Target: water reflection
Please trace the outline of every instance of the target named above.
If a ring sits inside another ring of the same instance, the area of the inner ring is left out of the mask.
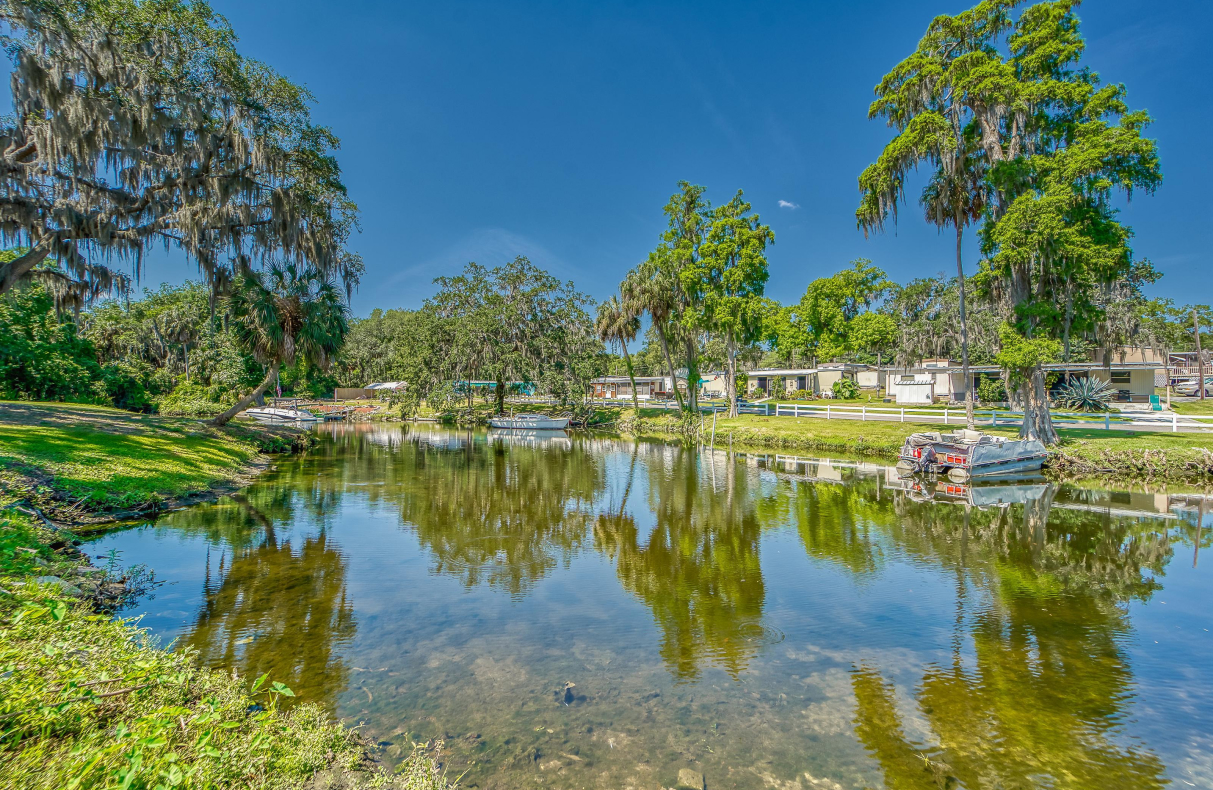
[[[635,518],[625,510],[626,491],[619,512],[600,515],[595,523],[594,546],[614,561],[621,584],[650,608],[662,632],[660,654],[678,679],[695,679],[706,662],[722,667],[736,680],[768,636],[761,623],[765,591],[757,546],[763,525],[759,515],[762,493],[753,489],[755,479],[737,473],[732,463],[723,470],[721,491],[704,483],[700,452],[673,446],[645,445],[644,467],[647,471],[648,507],[654,523],[642,533]],[[636,454],[642,446],[634,446],[628,484],[630,489]]]
[[[366,718],[376,739],[446,739],[452,768],[474,786],[671,786],[663,768],[691,764],[717,786],[945,788],[1162,787],[1167,774],[1154,744],[1134,740],[1138,687],[1130,647],[1136,633],[1129,606],[1157,598],[1178,539],[1192,546],[1194,562],[1213,537],[1203,524],[1204,499],[1098,491],[1031,480],[977,487],[902,479],[884,466],[833,460],[741,455],[610,438],[523,436],[423,427],[330,427],[331,439],[223,504],[169,515],[158,528],[203,535],[213,551],[199,610],[183,640],[209,664],[277,678],[343,716]],[[390,580],[366,577],[369,553],[416,553],[419,573]],[[404,597],[398,588],[423,588],[432,580],[447,592]],[[354,597],[375,610],[358,630]],[[568,706],[559,692],[570,680],[580,695]],[[351,549],[373,524],[378,543]]]
[[[221,547],[208,555],[201,608],[180,642],[197,651],[201,662],[212,667],[237,668],[243,676],[255,677],[265,673],[290,687],[302,699],[318,702],[334,712],[337,695],[347,687],[350,672],[340,657],[341,647],[351,641],[357,629],[352,604],[346,597],[346,559],[331,545],[324,525],[310,534],[300,535],[292,527],[299,506],[318,514],[333,503],[326,492],[278,485],[256,486],[220,505],[193,511],[193,518],[171,517],[170,522],[182,521],[181,530],[201,532]],[[284,529],[293,534],[289,538],[278,535]]]

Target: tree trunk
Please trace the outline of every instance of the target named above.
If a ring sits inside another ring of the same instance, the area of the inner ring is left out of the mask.
[[[728,417],[739,417],[737,386],[736,345],[731,334],[727,334],[725,339],[726,343],[727,362],[726,385],[726,393],[728,400]]]
[[[505,382],[499,378],[495,383],[496,394],[497,412],[498,415],[504,415],[505,411],[505,401],[506,387]]]
[[[672,363],[672,359],[669,351],[668,342],[662,325],[657,323],[657,329],[663,352],[667,365],[670,376],[671,385],[680,410],[682,410],[684,406],[681,395],[678,390],[677,386],[675,370]]]
[[[274,361],[263,381],[250,393],[242,398],[232,407],[212,420],[211,424],[217,427],[227,424],[234,416],[248,408],[250,404],[265,392],[278,373],[279,363]]]
[[[963,227],[962,220],[958,217],[956,223],[957,230],[956,241],[956,260],[958,275],[959,302],[962,360],[962,375],[965,382],[966,397],[965,406],[967,430],[975,430],[973,387],[969,361],[966,304],[966,283],[962,263],[962,247]]]
[[[1037,439],[1046,445],[1052,445],[1058,442],[1058,436],[1050,416],[1045,380],[1045,372],[1040,366],[1032,369],[1031,374],[1017,386],[1024,414],[1020,435],[1020,439]]]
[[[1194,308],[1192,312],[1193,318],[1197,355],[1198,388],[1199,398],[1202,402],[1205,398],[1205,393],[1204,372],[1199,323],[1197,315],[1197,311]]]
[[[48,257],[50,250],[50,246],[38,245],[0,268],[0,294],[5,293],[21,280],[37,265]]]
[[[632,391],[632,396],[635,410],[639,417],[639,409],[637,387],[634,372],[634,368],[625,341],[621,340],[621,345],[625,358],[627,372],[630,380]]]
[[[688,370],[687,379],[687,408],[693,412],[698,412],[698,392],[699,378],[698,357],[695,338],[692,336],[685,341],[686,349]]]

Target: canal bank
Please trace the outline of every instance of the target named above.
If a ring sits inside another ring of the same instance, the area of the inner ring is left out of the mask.
[[[731,418],[708,415],[688,420],[668,412],[642,411],[639,418],[630,410],[621,414],[614,427],[624,434],[678,441],[773,450],[833,453],[895,460],[906,437],[915,432],[940,431],[938,423],[870,422],[748,415]],[[1090,477],[1203,486],[1213,484],[1213,433],[1150,433],[1112,430],[1060,428],[1061,443],[1051,449],[1045,472],[1058,478]],[[1019,435],[1016,427],[983,428],[983,432],[1010,437]]]
[[[0,784],[33,790],[72,787],[174,787],[297,788],[323,777],[329,787],[441,790],[447,786],[435,761],[419,752],[406,758],[394,777],[383,772],[373,759],[369,744],[352,730],[334,722],[323,707],[309,702],[290,706],[294,691],[270,677],[253,678],[198,666],[191,650],[168,651],[135,623],[114,615],[151,581],[141,569],[95,566],[76,548],[73,534],[44,526],[10,502],[0,504]]]
[[[272,465],[271,457],[300,451],[314,443],[314,434],[300,429],[247,422],[216,428],[196,419],[144,415],[107,407],[56,403],[0,402],[0,494],[26,503],[59,526],[80,527],[145,516],[214,499],[245,486]]]

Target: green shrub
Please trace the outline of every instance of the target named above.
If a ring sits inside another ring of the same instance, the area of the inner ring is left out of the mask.
[[[236,402],[238,394],[219,386],[206,387],[193,383],[181,383],[172,392],[156,400],[156,406],[159,413],[167,416],[208,417],[220,414]]]
[[[1006,401],[1008,397],[1005,382],[1000,378],[995,378],[983,377],[980,381],[977,390],[978,399],[983,402],[1001,402]]]
[[[859,395],[859,389],[858,385],[853,379],[845,378],[841,378],[833,383],[831,389],[835,398],[842,399],[856,399]]]
[[[132,365],[122,362],[111,362],[102,367],[102,375],[107,395],[115,407],[132,411],[146,412],[151,410],[152,404],[142,380],[141,372]]]
[[[56,314],[52,297],[41,285],[17,287],[0,297],[0,325],[5,329],[0,334],[0,398],[11,399],[62,401],[107,405],[109,401],[94,347],[88,340],[81,337],[69,316]],[[10,256],[12,251],[4,251],[0,256]]]

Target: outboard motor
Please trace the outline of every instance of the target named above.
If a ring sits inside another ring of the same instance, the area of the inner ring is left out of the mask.
[[[931,471],[936,461],[936,456],[933,445],[927,445],[922,449],[921,457],[916,460],[914,464],[914,473],[926,473]]]

